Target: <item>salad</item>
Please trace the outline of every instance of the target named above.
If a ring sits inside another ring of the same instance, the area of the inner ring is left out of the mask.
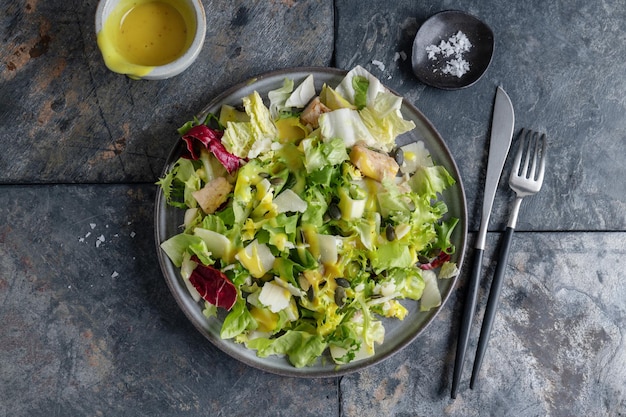
[[[242,98],[241,106],[222,105],[218,114],[208,114],[204,120],[193,119],[178,129],[186,151],[158,181],[167,204],[185,211],[181,231],[159,245],[177,268],[192,298],[201,305],[206,318],[217,317],[222,321],[220,335],[256,351],[257,356],[282,355],[296,368],[310,366],[327,353],[337,365],[371,357],[385,336],[384,319],[405,320],[409,311],[405,303],[418,303],[422,312],[442,304],[437,280],[454,277],[459,271],[451,256],[456,249],[449,238],[459,219],[449,217],[441,193],[456,182],[444,167],[435,164],[422,141],[396,147],[396,138],[416,127],[412,121],[404,119],[400,111],[402,99],[385,88],[378,79],[361,67],[356,67],[335,87],[325,84],[317,92],[312,74],[298,83],[286,77],[281,87],[269,92],[265,99],[256,92]]]

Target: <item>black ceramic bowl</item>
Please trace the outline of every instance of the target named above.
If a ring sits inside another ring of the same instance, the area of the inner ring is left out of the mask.
[[[418,79],[425,84],[441,89],[452,90],[469,87],[478,81],[490,65],[494,49],[494,36],[492,30],[484,23],[475,17],[464,12],[458,11],[443,11],[432,16],[422,24],[417,33],[413,44],[412,55],[412,62],[413,70]]]

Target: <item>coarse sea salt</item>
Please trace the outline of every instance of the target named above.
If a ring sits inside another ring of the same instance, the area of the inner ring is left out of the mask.
[[[470,70],[470,64],[464,58],[464,54],[470,51],[472,45],[468,38],[462,31],[459,31],[450,37],[447,41],[441,40],[439,44],[433,44],[426,47],[426,52],[429,60],[436,61],[443,61],[443,68],[434,68],[433,72],[441,71],[442,73],[460,78]]]
[[[376,66],[377,66],[380,71],[384,71],[386,67],[385,68],[385,64],[381,61],[377,60],[372,60],[371,63]]]

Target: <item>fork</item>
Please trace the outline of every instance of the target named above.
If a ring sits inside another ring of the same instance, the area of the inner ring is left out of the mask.
[[[514,161],[509,181],[509,186],[516,194],[502,242],[498,262],[492,283],[480,333],[470,384],[472,390],[476,382],[487,347],[490,334],[497,308],[508,259],[513,233],[515,229],[521,203],[524,197],[531,196],[540,191],[544,178],[546,158],[546,135],[531,130],[523,129],[520,134],[520,145]]]

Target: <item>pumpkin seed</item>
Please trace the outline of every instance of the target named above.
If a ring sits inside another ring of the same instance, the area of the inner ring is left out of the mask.
[[[404,163],[404,153],[402,149],[403,148],[395,148],[392,155],[397,164],[400,166]]]
[[[388,241],[392,241],[396,239],[396,236],[395,229],[392,224],[388,224],[385,230],[386,237]]]
[[[331,219],[338,220],[342,217],[342,215],[341,211],[336,203],[331,203],[328,208],[327,212]]]
[[[339,308],[343,307],[345,305],[346,297],[346,293],[344,288],[340,286],[338,286],[335,290],[335,302]]]
[[[279,186],[284,184],[285,183],[285,179],[281,177],[275,177],[270,180],[270,184],[274,186]]]
[[[345,288],[350,288],[350,283],[347,279],[343,278],[336,278],[335,280],[338,286]]]
[[[423,255],[418,255],[418,262],[422,264],[426,264],[430,263],[430,259],[427,257]]]

